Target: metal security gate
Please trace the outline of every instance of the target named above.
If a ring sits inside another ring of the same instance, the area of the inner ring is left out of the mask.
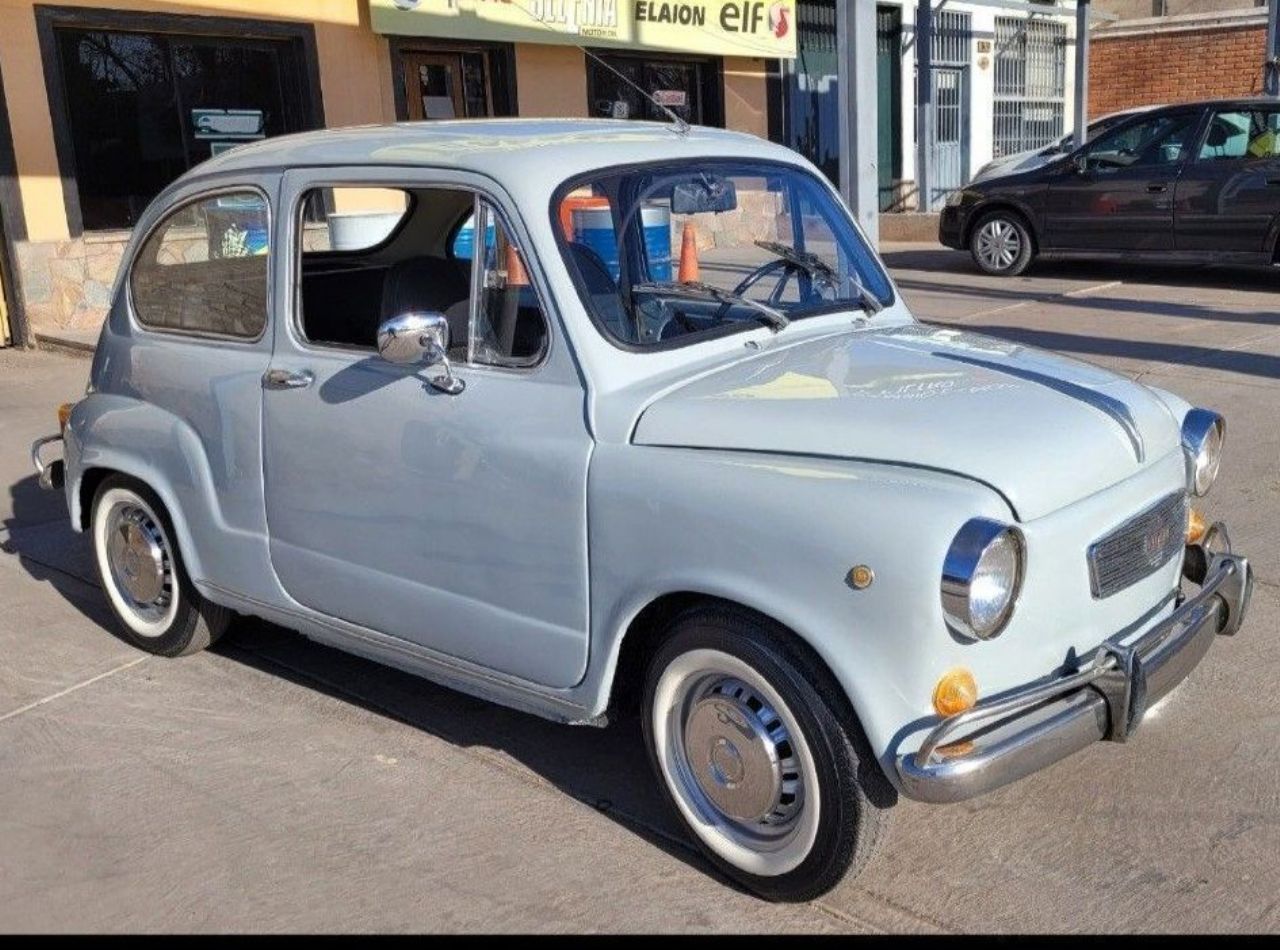
[[[997,157],[1040,148],[1061,138],[1064,133],[1065,87],[1067,35],[1065,23],[1035,18],[997,17],[995,23],[993,154]]]
[[[935,105],[935,126],[932,171],[931,208],[944,202],[948,193],[965,184],[967,157],[966,152],[964,99],[966,70],[953,67],[935,67],[933,75],[933,97]]]
[[[948,194],[964,185],[969,175],[969,74],[972,39],[969,13],[939,10],[935,12],[931,48],[934,127],[928,207],[932,210],[939,208],[945,201]]]
[[[883,212],[897,209],[899,197],[898,188],[902,175],[901,70],[901,9],[897,7],[877,6],[877,69],[878,169],[879,209]]]

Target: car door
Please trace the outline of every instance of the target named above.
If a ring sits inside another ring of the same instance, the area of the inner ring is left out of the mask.
[[[543,685],[567,688],[585,671],[587,645],[586,476],[592,440],[585,421],[584,391],[533,262],[517,250],[528,245],[507,202],[464,174],[302,169],[285,174],[282,201],[292,209],[289,268],[279,273],[280,287],[302,283],[301,293],[283,294],[271,369],[264,377],[264,480],[272,565],[288,594],[309,609],[400,639],[413,646]],[[454,334],[452,371],[466,388],[452,396],[430,384],[440,369],[395,365],[377,356],[372,331],[380,317],[407,310],[445,312]],[[405,219],[375,228],[380,240],[367,250],[321,251],[318,268],[299,247],[325,243],[325,229],[297,209],[320,206],[340,209],[328,219],[330,234],[350,233],[352,196],[387,182],[407,192]],[[335,291],[334,273],[381,274],[382,294],[346,295]],[[464,224],[472,228],[475,263],[457,259],[457,233]],[[324,291],[307,294],[308,275],[324,273]],[[317,188],[345,185],[336,201]],[[471,222],[478,212],[495,226]]]
[[[1220,252],[1265,252],[1273,224],[1280,215],[1280,107],[1265,106],[1215,110],[1195,153],[1178,179],[1175,202],[1176,247],[1181,250]]]
[[[1140,116],[1108,132],[1052,168],[1046,197],[1043,247],[1047,249],[1151,251],[1173,249],[1173,203],[1177,178],[1200,120],[1200,109]]]

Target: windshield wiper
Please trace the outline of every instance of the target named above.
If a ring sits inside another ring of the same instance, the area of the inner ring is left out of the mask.
[[[804,270],[813,278],[824,279],[836,285],[840,280],[838,272],[824,260],[816,255],[778,242],[762,240],[756,240],[755,245]],[[852,282],[864,311],[873,316],[884,309],[884,304],[861,284],[855,277]]]
[[[763,322],[776,332],[782,330],[790,324],[790,320],[782,312],[752,299],[740,296],[703,282],[694,281],[686,282],[643,282],[632,285],[631,290],[635,292],[658,294],[696,299],[709,297],[723,304],[746,306],[757,314]]]

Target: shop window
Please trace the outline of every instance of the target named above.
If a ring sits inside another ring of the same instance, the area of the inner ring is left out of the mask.
[[[669,117],[656,105],[655,101],[694,125],[724,126],[719,60],[687,57],[658,57],[603,53],[587,59],[588,103],[593,116],[609,118],[670,122]],[[648,93],[648,97],[641,94],[640,89]]]
[[[222,194],[183,206],[170,214],[142,245],[129,276],[134,314],[141,325],[157,329],[207,335],[258,338],[266,323],[269,235],[267,202],[258,192],[247,191]]]
[[[53,31],[64,96],[65,120],[73,154],[75,185],[84,230],[132,228],[151,199],[181,173],[218,152],[240,143],[310,127],[310,91],[304,78],[300,41],[55,27]]]

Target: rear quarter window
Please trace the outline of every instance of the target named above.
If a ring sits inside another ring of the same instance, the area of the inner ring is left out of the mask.
[[[230,191],[192,201],[171,212],[148,236],[135,258],[128,280],[135,318],[142,326],[160,330],[248,339],[259,338],[266,326],[269,246],[269,209],[265,197],[254,189]]]

